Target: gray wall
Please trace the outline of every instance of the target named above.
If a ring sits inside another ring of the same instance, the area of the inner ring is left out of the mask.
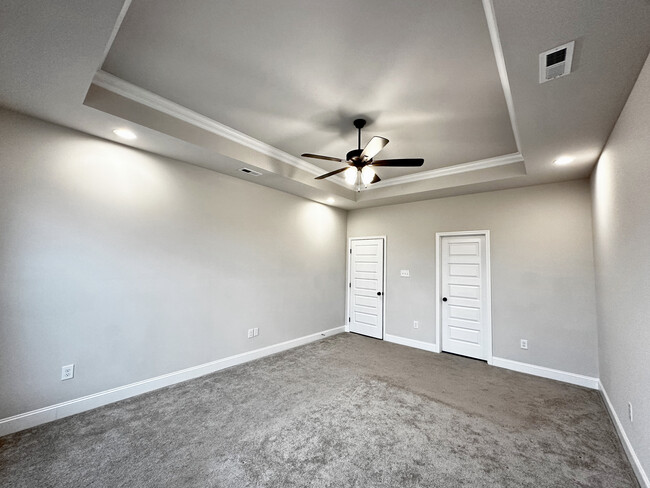
[[[650,59],[649,57],[602,154],[592,178],[593,194],[594,243],[597,286],[601,381],[646,473],[650,473]],[[627,402],[632,402],[634,410],[634,423],[628,421]]]
[[[345,289],[346,212],[220,174],[115,144],[10,112],[0,110],[0,418],[8,416],[343,325]],[[61,365],[76,363],[75,379],[60,382]],[[260,327],[260,336],[250,341],[246,336],[247,328]]]
[[[598,376],[590,189],[587,180],[575,181],[351,211],[348,217],[348,237],[387,235],[386,276],[386,332],[397,336],[435,343],[435,232],[473,230],[491,230],[491,248],[493,347],[494,356],[591,376]],[[522,338],[529,339],[529,350],[522,350],[519,343]],[[400,278],[400,269],[410,269],[410,278]],[[420,322],[419,330],[412,327],[413,319]]]

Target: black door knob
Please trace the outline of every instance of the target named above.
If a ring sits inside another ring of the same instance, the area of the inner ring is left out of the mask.
[[[378,291],[377,294],[377,296],[381,296],[382,294],[382,292]]]
[[[443,302],[447,302],[448,301],[447,297],[443,297],[442,300]]]

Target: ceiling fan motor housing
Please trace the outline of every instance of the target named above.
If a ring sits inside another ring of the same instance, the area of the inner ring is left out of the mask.
[[[361,149],[356,149],[349,151],[346,156],[346,160],[353,163],[356,167],[356,162],[361,163],[361,161],[359,158],[363,150]]]

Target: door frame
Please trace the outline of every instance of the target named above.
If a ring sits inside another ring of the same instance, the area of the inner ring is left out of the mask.
[[[487,364],[493,365],[493,352],[491,296],[491,273],[490,250],[490,230],[479,230],[477,231],[463,231],[441,232],[436,232],[436,281],[435,285],[436,313],[436,341],[439,351],[443,353],[442,336],[442,309],[441,305],[442,273],[441,265],[442,259],[442,237],[448,237],[477,236],[484,236],[486,245],[486,257],[485,261],[486,271],[486,318],[485,325],[487,329]]]
[[[386,261],[387,263],[386,246],[387,239],[384,234],[383,236],[370,236],[348,237],[346,253],[346,282],[347,284],[345,290],[346,301],[345,318],[347,318],[344,328],[345,332],[350,332],[350,302],[351,256],[351,249],[352,241],[355,240],[382,239],[383,245],[383,265],[382,274],[383,278],[382,283],[382,336],[380,340],[384,340],[386,333],[386,277]]]

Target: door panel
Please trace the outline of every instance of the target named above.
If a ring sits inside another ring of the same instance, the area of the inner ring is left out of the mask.
[[[384,273],[384,245],[383,238],[376,238],[372,239],[351,239],[350,263],[349,312],[349,331],[377,338],[383,339],[383,295]]]
[[[487,322],[484,317],[488,309],[487,305],[486,254],[486,242],[484,234],[474,236],[460,236],[442,237],[441,242],[441,287],[442,297],[447,299],[441,303],[442,311],[442,350],[479,359],[487,359],[489,346]]]

